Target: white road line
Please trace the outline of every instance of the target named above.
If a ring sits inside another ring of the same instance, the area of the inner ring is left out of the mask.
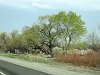
[[[0,71],[0,74],[3,75],[7,75],[5,74],[4,73]]]

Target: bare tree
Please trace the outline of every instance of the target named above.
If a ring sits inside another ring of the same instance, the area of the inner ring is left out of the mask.
[[[90,33],[89,34],[87,38],[87,42],[89,46],[89,48],[90,48],[96,51],[100,48],[100,40],[95,31]]]

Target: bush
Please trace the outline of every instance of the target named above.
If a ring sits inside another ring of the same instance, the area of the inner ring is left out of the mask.
[[[63,54],[63,49],[58,47],[54,47],[52,50],[52,52],[54,56],[58,55]]]
[[[79,62],[80,56],[77,54],[69,54],[65,55],[60,55],[56,56],[54,60],[57,62],[69,63],[76,64]]]
[[[88,53],[83,56],[82,56],[78,54],[74,54],[76,53],[72,54],[60,55],[56,56],[54,60],[57,62],[66,63],[70,63],[76,65],[82,66],[95,67],[99,67],[100,69],[100,56],[99,52],[95,52],[93,53]]]

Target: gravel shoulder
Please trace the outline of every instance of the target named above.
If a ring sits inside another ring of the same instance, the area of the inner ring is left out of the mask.
[[[30,62],[19,59],[10,58],[6,57],[0,56],[0,60],[1,60],[15,64],[29,68],[37,70],[43,72],[48,73],[54,75],[100,75],[100,70],[99,69],[95,70],[91,70],[87,68],[84,68],[70,65],[62,64],[58,64],[54,65],[56,64],[53,65],[42,63]]]

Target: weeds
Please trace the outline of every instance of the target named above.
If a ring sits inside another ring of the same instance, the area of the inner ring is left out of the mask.
[[[34,62],[45,63],[49,64],[53,62],[53,61],[47,58],[42,57],[37,54],[33,55],[35,54],[13,54],[9,53],[11,54],[7,53],[5,54],[0,54],[2,56],[13,58],[20,59],[27,61]]]
[[[55,59],[53,59],[57,62],[66,63],[70,63],[76,65],[82,66],[95,67],[99,67],[100,69],[100,53],[99,52],[96,52],[92,53],[88,53],[82,56],[78,54],[73,53],[75,54],[71,54],[61,55],[55,56]]]

